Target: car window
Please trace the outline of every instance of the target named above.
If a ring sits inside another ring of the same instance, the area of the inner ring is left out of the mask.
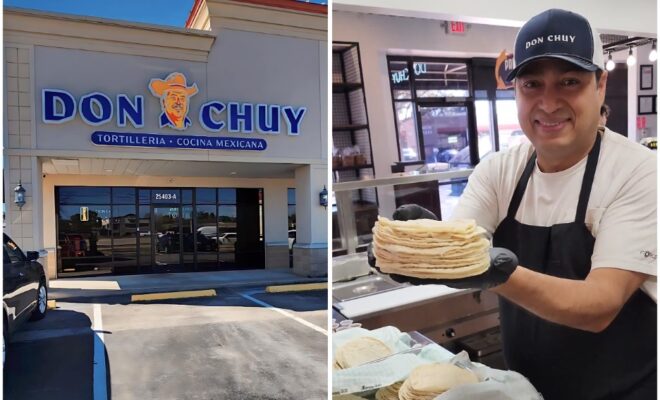
[[[6,240],[4,244],[4,251],[11,263],[21,262],[25,261],[25,257],[23,253],[19,247],[11,240]]]

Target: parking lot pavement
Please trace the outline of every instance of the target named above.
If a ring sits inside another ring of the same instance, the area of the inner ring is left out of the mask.
[[[100,381],[98,373],[104,371],[109,399],[327,399],[327,296],[325,291],[266,294],[261,287],[218,289],[215,297],[159,301],[155,303],[130,303],[128,298],[114,298],[103,303],[58,303],[58,309],[51,311],[44,320],[27,324],[10,345],[5,372],[5,399],[96,399],[93,394]],[[94,327],[101,326],[105,345],[101,349],[106,362],[94,364]]]

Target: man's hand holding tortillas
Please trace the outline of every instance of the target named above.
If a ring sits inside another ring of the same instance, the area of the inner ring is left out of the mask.
[[[374,230],[374,242],[368,247],[368,260],[370,265],[377,268],[380,272],[388,274],[397,282],[409,282],[415,285],[426,284],[443,284],[451,287],[488,289],[506,282],[517,266],[518,262],[516,255],[507,249],[501,248],[490,248],[490,243],[481,236],[485,231],[470,220],[439,222],[433,213],[417,205],[405,205],[398,208],[393,215],[395,222],[381,217]]]

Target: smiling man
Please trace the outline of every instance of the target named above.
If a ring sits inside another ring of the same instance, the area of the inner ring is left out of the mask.
[[[596,399],[638,400],[656,398],[657,376],[656,196],[657,178],[656,157],[653,152],[599,125],[600,109],[605,97],[607,74],[603,69],[603,51],[598,34],[584,17],[568,11],[552,9],[533,17],[521,29],[516,38],[514,57],[516,66],[508,78],[514,80],[519,122],[530,143],[522,144],[484,160],[475,169],[452,217],[474,219],[494,237],[490,269],[481,275],[460,280],[441,282],[454,287],[489,289],[500,295],[500,318],[504,355],[508,367],[525,375],[547,400]],[[423,213],[409,208],[396,210],[395,219],[411,219]],[[435,283],[421,280],[411,280],[415,284]]]
[[[531,144],[524,144],[484,161],[474,170],[454,218],[474,218],[493,235],[493,245],[517,254],[518,263],[503,267],[493,263],[489,272],[469,286],[490,288],[500,295],[500,314],[504,352],[508,367],[527,376],[547,400],[562,399],[650,399],[656,396],[657,299],[656,290],[656,157],[652,152],[618,134],[599,126],[600,108],[605,98],[607,74],[603,69],[603,51],[599,36],[584,17],[568,11],[552,9],[533,17],[521,29],[516,38],[514,57],[516,66],[508,78],[514,80],[519,122]]]

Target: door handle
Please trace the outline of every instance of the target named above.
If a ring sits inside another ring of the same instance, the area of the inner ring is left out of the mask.
[[[19,272],[19,276],[22,277],[26,276],[25,275],[25,273],[21,272]]]

